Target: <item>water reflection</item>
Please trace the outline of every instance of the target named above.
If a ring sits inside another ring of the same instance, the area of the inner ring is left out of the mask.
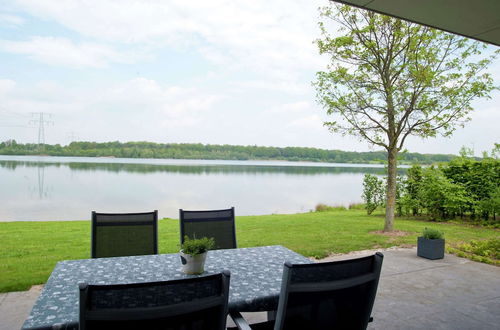
[[[190,174],[237,174],[237,173],[248,174],[276,173],[294,175],[310,175],[344,173],[368,173],[382,175],[385,173],[384,168],[377,167],[353,167],[291,166],[267,165],[170,165],[148,164],[108,163],[70,162],[72,163],[46,162],[16,161],[0,160],[0,167],[11,170],[15,170],[18,166],[43,168],[50,167],[66,167],[74,171],[103,171],[119,173],[121,172],[136,173],[151,173],[160,172]],[[403,168],[400,172],[404,172]]]
[[[81,158],[0,156],[0,199],[2,203],[0,210],[0,221],[23,220],[89,220],[91,210],[103,212],[138,212],[158,209],[160,217],[178,218],[178,209],[221,209],[234,206],[238,216],[266,214],[307,212],[320,203],[332,205],[347,205],[361,201],[362,184],[364,173],[384,175],[384,167],[357,167],[353,164],[336,166],[329,164],[313,164],[274,162],[191,161],[182,164],[180,160],[139,160]]]
[[[37,169],[37,187],[33,187],[32,191],[37,192],[40,199],[46,198],[48,196],[48,192],[45,186],[45,166],[38,166]]]

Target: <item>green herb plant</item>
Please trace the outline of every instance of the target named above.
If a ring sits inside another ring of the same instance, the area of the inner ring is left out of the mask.
[[[423,237],[429,239],[443,239],[444,235],[444,233],[436,229],[428,228],[426,227],[423,231]]]
[[[185,236],[184,242],[181,246],[182,252],[193,256],[201,254],[206,252],[214,247],[215,243],[214,238],[203,237],[199,239],[195,238],[190,238],[187,236]]]

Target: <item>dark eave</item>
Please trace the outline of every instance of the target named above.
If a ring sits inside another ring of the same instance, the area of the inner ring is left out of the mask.
[[[333,1],[369,10],[409,21],[449,32],[495,45],[500,46],[500,0],[331,0]]]

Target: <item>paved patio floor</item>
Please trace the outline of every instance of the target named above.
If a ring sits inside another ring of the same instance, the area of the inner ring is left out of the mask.
[[[443,259],[433,261],[417,257],[415,249],[390,249],[383,252],[385,256],[377,296],[372,314],[374,322],[369,325],[368,329],[500,329],[500,267],[483,264],[449,255]],[[20,329],[40,291],[38,286],[28,291],[0,294],[0,330]],[[330,257],[323,260],[336,260],[374,253],[371,251],[364,251],[341,256]],[[266,313],[246,313],[251,322],[264,319]]]
[[[369,325],[368,329],[477,329],[500,329],[500,267],[475,262],[447,254],[444,259],[431,261],[416,256],[416,248],[382,251],[385,257],[383,264],[381,277],[373,312],[374,322]]]

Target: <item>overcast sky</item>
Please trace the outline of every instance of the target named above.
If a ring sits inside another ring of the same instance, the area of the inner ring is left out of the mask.
[[[154,1],[120,0],[107,1],[45,0],[0,0],[0,142],[12,138],[20,142],[38,142],[37,113],[46,113],[45,142],[66,144],[74,140],[97,141],[139,141],[280,146],[299,146],[358,151],[374,150],[366,143],[330,133],[322,124],[327,118],[322,107],[315,102],[315,90],[311,85],[317,71],[324,69],[327,60],[319,55],[313,40],[319,36],[317,8],[328,1],[251,0],[237,1],[213,0],[209,1],[159,0]],[[500,92],[494,92],[491,99],[473,103],[476,110],[466,128],[457,130],[452,138],[410,139],[405,145],[411,152],[432,153],[457,153],[461,146],[473,147],[478,155],[482,150],[491,150],[495,142],[500,142]],[[500,64],[498,60],[490,70],[498,85],[500,81]]]

